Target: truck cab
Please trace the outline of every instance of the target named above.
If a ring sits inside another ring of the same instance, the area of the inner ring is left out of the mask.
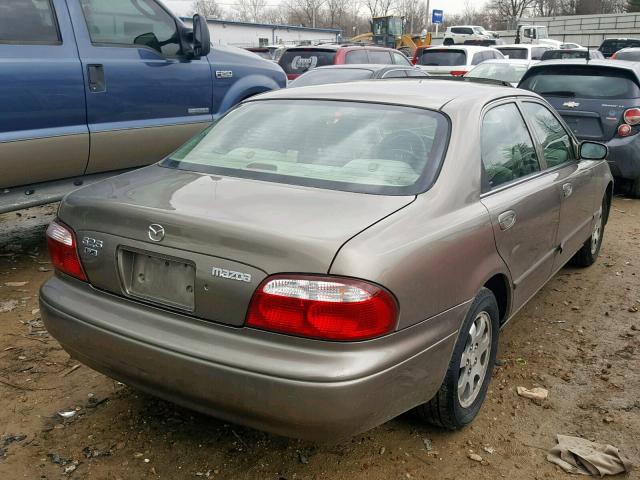
[[[0,212],[55,201],[71,189],[119,172],[159,161],[243,99],[259,93],[285,87],[286,76],[279,66],[243,50],[230,47],[211,47],[208,26],[202,17],[195,16],[191,27],[186,25],[157,0],[24,0],[0,6],[0,190]]]
[[[515,44],[535,44],[548,46],[559,49],[563,42],[549,38],[547,27],[538,25],[517,25]]]

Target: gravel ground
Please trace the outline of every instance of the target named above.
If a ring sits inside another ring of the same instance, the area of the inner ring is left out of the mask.
[[[53,218],[55,205],[0,215],[0,449],[0,478],[136,479],[141,478],[190,479],[341,479],[364,478],[371,480],[419,478],[459,479],[498,478],[546,479],[571,477],[544,459],[557,434],[575,435],[616,446],[639,467],[626,477],[640,479],[640,201],[616,197],[599,262],[587,270],[564,268],[511,322],[501,334],[499,360],[486,402],[473,425],[459,432],[445,432],[421,423],[411,412],[348,441],[334,444],[320,445],[279,437],[216,420],[147,396],[76,363],[44,330],[38,316],[37,288],[52,274],[42,236],[47,222]],[[516,386],[548,388],[549,400],[537,403],[516,395]],[[56,412],[74,411],[72,418],[64,419]],[[481,463],[468,458],[473,452],[482,458]]]

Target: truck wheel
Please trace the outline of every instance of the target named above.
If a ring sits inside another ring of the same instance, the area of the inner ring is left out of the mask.
[[[604,233],[607,205],[606,199],[605,197],[599,210],[596,214],[595,224],[591,235],[571,260],[570,263],[580,267],[587,267],[592,265],[597,259],[602,243]]]
[[[443,45],[448,46],[450,46],[454,44],[454,43],[453,39],[449,38],[445,38],[443,42]]]
[[[485,398],[490,381],[498,347],[499,323],[499,312],[495,297],[489,289],[482,288],[473,302],[461,328],[446,375],[439,390],[431,400],[416,409],[419,416],[433,425],[452,430],[464,427],[476,417]]]

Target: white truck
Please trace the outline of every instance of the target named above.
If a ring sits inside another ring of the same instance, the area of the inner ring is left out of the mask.
[[[555,48],[560,48],[563,42],[549,38],[547,27],[538,25],[526,25],[522,24],[517,26],[515,44],[536,44],[548,46]]]

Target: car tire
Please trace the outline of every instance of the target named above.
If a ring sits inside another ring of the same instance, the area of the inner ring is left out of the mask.
[[[422,419],[436,426],[451,430],[459,429],[469,424],[477,415],[485,398],[492,374],[497,352],[499,331],[499,311],[495,295],[488,289],[482,288],[471,305],[460,330],[449,366],[440,389],[430,401],[417,407],[416,411]]]
[[[454,44],[454,43],[453,39],[449,38],[445,38],[443,42],[443,45],[448,46],[450,46]]]
[[[592,234],[570,261],[571,264],[580,267],[588,267],[595,263],[599,254],[603,239],[608,209],[608,205],[605,197],[599,210],[596,214],[596,220]]]
[[[636,198],[640,198],[640,178],[631,181],[630,184],[629,193],[631,197]]]

